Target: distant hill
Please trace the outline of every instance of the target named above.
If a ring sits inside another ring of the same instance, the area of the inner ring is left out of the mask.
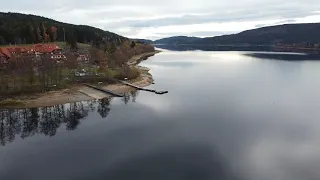
[[[196,42],[200,39],[202,39],[197,37],[180,36],[175,36],[173,37],[165,38],[154,41],[154,44],[191,44]]]
[[[274,45],[278,43],[286,44],[301,43],[320,43],[320,23],[311,23],[307,24],[288,24],[275,26],[265,27],[260,28],[251,30],[244,31],[237,34],[228,35],[212,37],[201,38],[181,36],[175,37],[171,37],[162,39],[155,41],[157,45],[158,44],[167,44],[174,45],[172,44],[180,45],[178,44],[187,45],[209,45],[207,46],[216,45]]]
[[[131,39],[138,42],[141,42],[147,44],[153,44],[154,42],[154,41],[147,39]]]
[[[47,18],[39,16],[16,13],[4,13],[0,12],[0,45],[13,44],[27,44],[47,42],[62,41],[76,41],[80,43],[89,43],[95,41],[99,41],[106,40],[110,42],[114,42],[119,44],[127,39],[124,37],[111,32],[96,28],[84,25],[77,25],[69,24],[57,21]]]

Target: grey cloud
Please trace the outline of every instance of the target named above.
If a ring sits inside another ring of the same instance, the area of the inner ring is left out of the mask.
[[[231,13],[225,12],[217,12],[207,15],[186,15],[179,17],[157,18],[159,19],[146,20],[126,21],[122,23],[131,25],[133,27],[154,27],[174,25],[202,24],[203,23],[219,23],[228,22],[249,21],[266,20],[274,18],[296,18],[309,16],[314,14],[314,12],[300,10],[282,9],[273,9],[271,10],[261,11],[258,13],[254,11],[243,10],[239,11],[235,11]]]
[[[284,0],[280,1],[276,0],[243,0],[239,1],[229,0],[174,0],[176,1],[168,0],[155,1],[145,0],[89,0],[56,0],[52,1],[38,0],[0,0],[0,11],[20,12],[41,15],[61,21],[77,24],[85,24],[95,26],[119,33],[124,31],[117,31],[122,28],[132,29],[132,31],[123,33],[123,35],[131,36],[135,35],[145,28],[175,25],[185,25],[214,23],[237,22],[261,21],[268,20],[279,20],[279,23],[292,23],[295,18],[301,18],[315,14],[315,12],[320,10],[320,0]],[[212,32],[191,32],[189,33],[198,36],[204,36]],[[259,27],[269,24],[262,23],[255,26]],[[145,35],[148,36],[158,36],[156,35]]]

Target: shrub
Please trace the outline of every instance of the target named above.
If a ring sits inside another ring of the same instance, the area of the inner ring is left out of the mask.
[[[128,78],[128,80],[135,79],[139,77],[141,73],[137,68],[133,67],[128,67],[124,69],[124,68],[121,69],[115,77],[117,79],[124,80],[122,79]]]

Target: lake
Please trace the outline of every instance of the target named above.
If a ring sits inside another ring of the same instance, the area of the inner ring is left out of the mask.
[[[0,110],[0,180],[110,180],[214,180],[311,180],[320,179],[320,120],[320,60],[299,54],[266,53],[258,55],[247,52],[220,52],[188,51],[184,52],[164,51],[141,64],[150,68],[155,81],[150,87],[159,90],[168,90],[169,94],[161,95],[140,91],[128,93],[124,98],[111,98],[97,101],[83,102],[40,108],[16,110]]]

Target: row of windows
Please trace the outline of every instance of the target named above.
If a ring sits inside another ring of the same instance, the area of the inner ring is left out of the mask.
[[[54,56],[51,56],[52,59],[55,59],[66,58],[64,55],[58,55]]]

